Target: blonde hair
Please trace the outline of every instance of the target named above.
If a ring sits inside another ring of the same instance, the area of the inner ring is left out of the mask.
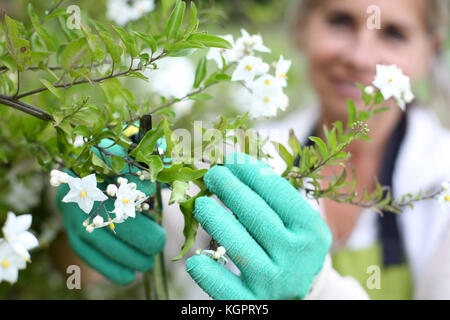
[[[439,50],[435,57],[430,70],[430,79],[431,91],[429,95],[434,98],[428,102],[442,111],[450,107],[450,76],[447,70],[449,67],[444,59],[444,45],[449,31],[450,15],[450,0],[426,0],[426,5],[425,26],[431,38],[437,36],[441,43]],[[292,0],[288,11],[288,15],[286,20],[289,33],[293,43],[297,43],[298,39],[298,31],[301,24],[305,22],[310,12],[321,4],[326,0]]]

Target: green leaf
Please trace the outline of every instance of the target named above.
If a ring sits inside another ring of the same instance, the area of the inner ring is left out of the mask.
[[[1,147],[0,145],[0,161],[4,163],[8,163],[8,159],[6,153],[4,151]]]
[[[164,168],[158,175],[157,180],[162,182],[169,183],[177,180],[187,182],[197,179],[201,178],[207,171],[207,169],[202,169],[198,170],[192,169],[188,167],[183,167],[182,169],[182,164],[175,164],[168,168]]]
[[[123,51],[122,47],[116,44],[115,40],[114,39],[108,32],[100,31],[99,34],[105,44],[108,51],[115,64],[120,64],[120,59],[122,55]]]
[[[301,151],[301,144],[298,140],[292,128],[289,131],[289,138],[288,143],[292,150],[293,150],[294,156],[297,156]]]
[[[192,0],[190,3],[190,21],[188,26],[186,30],[185,36],[188,36],[197,31],[199,24],[199,20],[197,16],[197,9],[195,4]]]
[[[44,23],[54,18],[66,15],[68,15],[67,10],[66,8],[58,8],[52,12],[44,18]]]
[[[356,107],[353,101],[354,100],[349,99],[347,102],[348,116],[347,128],[352,128],[356,118]]]
[[[89,51],[86,38],[80,38],[71,42],[67,45],[62,53],[61,58],[62,66],[65,71],[68,72],[75,68],[79,63],[86,55]]]
[[[40,81],[55,97],[62,103],[64,103],[65,99],[65,94],[53,86],[51,82],[45,79],[40,79]]]
[[[167,118],[164,118],[163,122],[164,138],[165,136],[166,146],[167,146],[165,151],[164,154],[167,154],[170,158],[171,156],[172,150],[174,146],[174,144],[172,140],[172,135],[173,133],[171,129],[170,130],[169,121],[168,122]]]
[[[180,202],[186,200],[186,193],[189,188],[189,184],[188,182],[180,181],[174,181],[172,184],[172,190],[168,204],[170,205],[176,202]]]
[[[186,39],[189,41],[196,41],[201,43],[206,47],[223,48],[227,49],[231,49],[232,45],[226,40],[220,37],[212,35],[201,33],[196,33],[191,35]]]
[[[113,156],[115,157],[111,157],[111,165],[113,169],[116,173],[119,173],[125,168],[126,164],[125,160],[122,157],[118,156]]]
[[[288,167],[292,167],[294,160],[293,156],[291,155],[283,145],[277,142],[272,141],[272,145],[273,144],[283,160],[284,160]]]
[[[28,6],[28,13],[33,26],[38,35],[43,39],[46,45],[48,50],[53,51],[57,50],[56,49],[55,45],[52,40],[48,33],[42,26],[40,23],[39,18],[35,12],[34,13],[33,7],[31,3],[29,3]]]
[[[142,151],[139,151],[136,158],[137,161],[146,163],[149,168],[150,178],[151,182],[155,182],[159,173],[163,168],[163,164],[161,159],[159,155],[144,155]]]
[[[185,237],[185,241],[179,254],[179,255],[172,259],[174,261],[180,260],[191,248],[195,241],[196,235],[198,228],[199,223],[194,217],[194,210],[195,200],[199,197],[204,195],[203,192],[199,192],[196,196],[186,201],[180,203],[180,209],[183,214],[184,218],[184,226],[183,233]]]
[[[124,44],[126,48],[128,53],[130,54],[132,58],[137,57],[139,54],[139,50],[138,50],[136,38],[134,36],[130,36],[125,30],[124,28],[116,26],[113,26],[114,29],[118,34]]]
[[[213,96],[207,93],[196,93],[198,94],[194,94],[190,96],[189,95],[189,99],[196,101],[208,100],[214,98]]]
[[[153,54],[154,53],[157,51],[157,43],[155,39],[150,35],[141,33],[142,32],[133,31],[134,34],[145,42],[150,48]]]
[[[30,41],[19,37],[19,22],[9,17],[3,12],[2,19],[3,28],[6,35],[6,46],[8,51],[14,60],[18,67],[19,71],[24,71],[25,66],[29,65],[31,57]]]
[[[319,150],[322,160],[327,160],[328,156],[328,150],[326,145],[323,140],[318,137],[309,137],[310,140],[314,142],[317,146]]]
[[[98,173],[99,172],[106,174],[111,174],[112,172],[108,165],[96,155],[93,152],[92,155],[92,159],[91,157],[92,164]]]
[[[167,38],[167,42],[174,38],[180,28],[180,27],[182,23],[186,4],[184,1],[178,0],[177,1],[173,10],[167,22],[164,32]]]
[[[143,155],[150,154],[154,152],[157,141],[164,135],[163,126],[163,122],[160,122],[157,128],[151,130],[146,133],[138,145],[130,154],[132,156],[136,156],[139,151],[142,151]]]
[[[198,88],[203,80],[205,79],[206,75],[206,67],[207,61],[206,57],[202,57],[198,63],[195,74],[195,78],[193,87],[196,88]]]
[[[100,44],[101,42],[99,38],[95,35],[94,36],[86,26],[82,25],[81,29],[85,36],[86,37],[88,46],[92,56],[94,62],[99,62],[103,60],[105,56],[105,54]]]

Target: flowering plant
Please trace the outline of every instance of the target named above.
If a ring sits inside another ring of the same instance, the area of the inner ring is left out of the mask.
[[[130,3],[120,0],[110,0],[107,16],[118,25],[105,25],[86,16],[76,16],[75,24],[69,23],[74,17],[59,2],[44,15],[39,16],[30,2],[28,6],[29,28],[2,11],[0,29],[0,118],[3,125],[0,130],[0,161],[7,164],[13,160],[19,148],[24,148],[37,159],[42,170],[50,174],[49,182],[54,188],[67,183],[70,190],[61,201],[76,203],[87,216],[83,224],[88,233],[108,226],[113,232],[116,223],[123,223],[141,213],[157,214],[160,222],[162,213],[149,204],[159,198],[163,186],[171,191],[169,204],[178,203],[185,220],[184,235],[186,239],[180,253],[175,259],[181,259],[193,245],[198,226],[193,214],[195,198],[210,194],[202,179],[208,168],[220,163],[228,145],[238,145],[241,150],[258,158],[267,158],[262,146],[268,141],[245,133],[248,118],[273,117],[288,107],[288,98],[284,91],[291,62],[282,56],[274,63],[264,62],[271,50],[264,45],[261,35],[251,35],[244,28],[236,42],[232,35],[218,36],[199,31],[199,12],[193,1],[187,10],[185,1],[162,0],[159,6],[148,0],[137,0]],[[367,109],[358,112],[352,100],[348,103],[349,119],[345,128],[339,121],[325,131],[326,141],[313,137],[314,147],[302,147],[292,131],[289,142],[293,154],[284,145],[275,145],[288,166],[283,175],[295,186],[305,190],[315,199],[324,198],[395,212],[420,200],[439,197],[443,203],[450,203],[447,187],[434,194],[406,195],[396,202],[378,183],[376,192],[359,197],[352,189],[340,192],[346,186],[347,171],[331,179],[327,189],[321,189],[318,180],[325,177],[317,172],[327,164],[344,165],[351,156],[343,149],[356,139],[369,139],[366,120],[387,109],[375,107],[393,96],[402,108],[413,99],[408,78],[396,67],[379,66],[374,84],[380,91],[360,86]],[[242,115],[232,119],[221,115],[211,129],[193,127],[201,136],[199,145],[192,146],[184,131],[173,127],[179,115],[188,112],[194,103],[215,98],[206,89],[219,84],[237,82],[243,86]],[[9,215],[4,231],[5,239],[0,242],[0,280],[16,281],[16,272],[5,272],[23,268],[30,249],[38,244],[25,230],[31,225],[21,217],[20,227],[15,228]],[[124,168],[130,168],[126,175],[157,185],[156,194],[150,197],[124,176]],[[131,79],[137,80],[153,93],[140,99],[124,83]],[[114,209],[107,212],[107,220],[97,213],[108,199],[114,199]],[[124,151],[123,155],[112,154],[108,149],[119,145]],[[201,54],[195,66],[188,58],[195,52]],[[226,251],[222,248],[211,255],[219,260]],[[187,193],[191,185],[196,185],[198,190],[194,196]],[[99,190],[97,183],[109,182],[106,190]],[[211,70],[208,60],[213,60],[218,67]],[[139,27],[130,23],[145,20]],[[298,167],[293,165],[296,158],[300,159]],[[182,72],[188,74],[190,78],[181,77]],[[112,141],[106,147],[103,141]]]

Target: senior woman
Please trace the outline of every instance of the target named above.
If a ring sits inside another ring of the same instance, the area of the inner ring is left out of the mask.
[[[287,299],[296,298],[331,299],[350,298],[399,299],[422,298],[450,298],[450,278],[445,276],[450,263],[448,251],[450,228],[450,211],[435,201],[426,201],[416,204],[414,210],[406,209],[402,215],[387,213],[380,217],[375,211],[322,199],[317,207],[312,201],[309,206],[320,212],[333,236],[328,258],[325,259],[328,238],[324,229],[297,195],[292,194],[281,182],[252,171],[252,167],[236,164],[229,156],[225,168],[211,169],[205,178],[208,186],[237,217],[236,221],[227,221],[224,213],[210,201],[200,200],[196,212],[196,218],[215,239],[227,244],[230,256],[242,274],[238,277],[215,266],[203,257],[192,257],[187,263],[187,270],[198,284],[214,298],[236,299],[243,298]],[[364,107],[360,90],[354,83],[370,84],[374,79],[377,65],[397,65],[413,82],[431,75],[440,56],[447,26],[449,1],[445,0],[381,0],[376,2],[381,16],[381,28],[367,28],[368,9],[374,2],[369,0],[297,0],[292,38],[307,58],[310,80],[318,95],[318,106],[290,116],[288,121],[272,125],[271,129],[279,128],[283,135],[269,137],[286,143],[288,135],[286,128],[293,128],[300,141],[307,143],[307,136],[314,135],[324,138],[321,128],[325,125],[331,127],[334,121],[347,121],[347,99],[352,98],[359,109]],[[355,169],[358,180],[356,191],[361,194],[363,189],[374,190],[377,176],[383,185],[391,185],[394,196],[439,188],[441,183],[450,179],[450,136],[429,109],[416,102],[408,105],[405,114],[391,101],[387,101],[389,111],[373,117],[368,122],[372,143],[361,141],[353,142],[346,150],[352,154],[350,162]],[[251,206],[258,206],[261,199],[270,207],[264,215],[252,210]],[[246,186],[256,194],[255,198],[236,195],[244,193]],[[320,173],[329,177],[337,168],[325,167]],[[274,160],[273,165],[279,174],[284,170],[282,166]],[[294,216],[307,221],[296,225]],[[227,237],[241,240],[240,246]],[[241,182],[244,186],[226,187]],[[277,215],[278,219],[272,219],[270,213]],[[248,249],[241,239],[247,239]],[[277,193],[277,186],[284,191]],[[250,206],[244,202],[254,201]],[[278,228],[279,223],[287,229]],[[288,245],[277,244],[283,241]]]
[[[227,254],[238,270],[233,271],[207,256],[198,253],[186,261],[186,271],[205,293],[216,299],[360,299],[371,298],[394,299],[425,298],[450,298],[450,250],[450,211],[435,201],[424,201],[416,204],[414,210],[406,209],[401,216],[387,213],[380,217],[374,211],[322,199],[318,205],[307,200],[284,179],[273,173],[282,173],[283,167],[276,158],[272,164],[275,170],[242,154],[232,153],[227,156],[224,166],[212,167],[204,177],[206,185],[233,214],[213,198],[201,197],[195,201],[195,216],[207,233],[226,249]],[[270,124],[272,129],[281,128],[282,134],[270,139],[286,142],[289,127],[294,129],[298,139],[305,144],[311,135],[323,137],[322,126],[347,119],[347,99],[352,98],[359,109],[364,106],[356,81],[368,86],[373,81],[377,65],[397,65],[413,81],[429,76],[440,56],[448,20],[449,0],[376,0],[381,16],[381,28],[367,28],[367,8],[374,3],[370,0],[297,0],[292,34],[295,43],[307,58],[310,80],[317,94],[317,106],[290,116],[288,122]],[[375,176],[385,185],[391,186],[395,197],[406,193],[439,188],[442,181],[450,181],[450,136],[429,109],[417,102],[407,105],[405,114],[391,101],[386,101],[389,111],[372,117],[368,122],[372,143],[356,141],[346,148],[352,155],[350,162],[358,177],[357,192],[375,189]],[[159,251],[164,245],[163,233],[158,229],[161,236],[158,245],[144,244],[148,257],[120,244],[125,257],[136,256],[141,264],[128,266],[129,259],[117,259],[115,252],[102,252],[71,237],[72,247],[92,266],[117,283],[127,284],[135,278],[132,270],[146,270],[153,266],[151,255]],[[180,214],[165,214],[164,226],[167,234],[180,234],[176,219]],[[337,168],[325,167],[321,173],[327,177]],[[72,209],[58,201],[65,217]],[[165,251],[178,250],[179,245],[167,243]],[[187,298],[202,298],[188,293]],[[182,279],[177,272],[176,279]]]

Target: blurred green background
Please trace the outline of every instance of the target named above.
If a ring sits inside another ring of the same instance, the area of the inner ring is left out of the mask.
[[[53,205],[53,191],[48,183],[48,175],[41,171],[27,148],[18,148],[14,161],[7,164],[0,163],[0,226],[5,221],[7,211],[13,211],[17,214],[32,213],[34,217],[32,229],[40,237],[41,247],[32,252],[32,263],[19,273],[19,281],[13,285],[4,282],[0,283],[0,299],[141,299],[143,295],[143,286],[137,281],[128,287],[120,287],[101,280],[100,276],[94,273],[90,279],[83,279],[83,284],[90,283],[81,290],[68,290],[66,286],[67,276],[63,266],[81,263],[68,248],[64,235],[61,231],[60,218]],[[236,40],[240,35],[240,29],[244,28],[251,34],[260,33],[263,37],[265,45],[272,49],[272,53],[265,55],[265,62],[277,61],[281,53],[287,59],[292,60],[292,66],[288,74],[288,86],[284,92],[289,96],[290,104],[286,111],[280,113],[279,118],[288,117],[290,113],[314,101],[314,95],[307,81],[305,60],[290,43],[288,31],[290,0],[201,0],[195,2],[202,13],[199,30],[206,30],[210,33],[219,35],[232,34]],[[233,94],[236,88],[233,84],[222,84],[207,91],[216,99],[196,104],[191,112],[177,121],[176,127],[190,127],[193,120],[215,120],[219,113],[229,117],[243,112],[235,104]],[[89,16],[106,23],[106,0],[85,0],[75,1],[65,0],[63,8],[76,3],[81,9],[81,14]],[[20,0],[1,1],[0,7],[6,9],[8,15],[29,25],[29,21],[26,8],[30,1]],[[41,16],[51,7],[54,1],[37,0],[32,2],[36,12]],[[87,85],[78,89],[81,94],[92,95],[91,103],[102,100],[101,94],[93,92]],[[32,98],[36,104],[42,106],[51,102],[55,98],[46,93]],[[437,110],[441,115],[444,123],[449,124],[447,106],[438,106]],[[0,115],[0,125],[13,126],[8,121],[8,113],[17,111],[4,111]],[[450,43],[447,41],[445,59],[450,70]],[[427,98],[427,86],[423,84],[415,91]],[[24,117],[21,126],[34,126],[37,122]],[[126,79],[130,88],[135,88],[135,79]],[[212,69],[216,68],[214,62],[208,61],[208,67]],[[147,94],[145,87],[141,87],[141,97]],[[195,53],[191,58],[196,63],[199,55]],[[0,143],[11,143],[2,138],[0,129]],[[9,131],[14,131],[14,127],[9,127]],[[6,108],[0,105],[0,111]]]

